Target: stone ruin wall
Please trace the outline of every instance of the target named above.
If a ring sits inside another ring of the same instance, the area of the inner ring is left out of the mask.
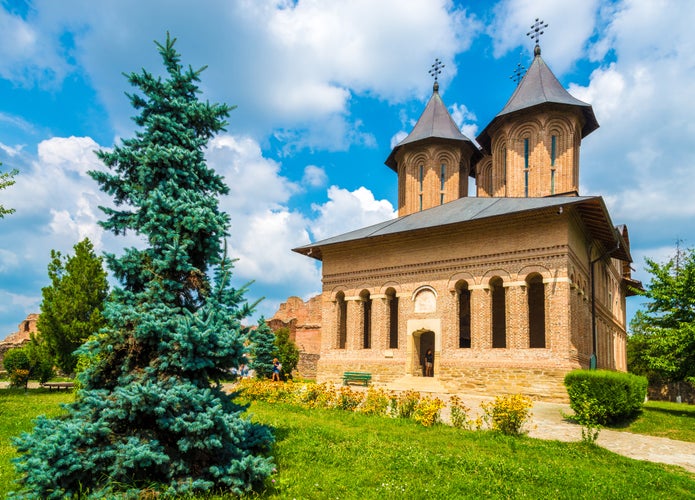
[[[321,296],[317,295],[304,302],[301,298],[294,296],[288,298],[286,302],[281,304],[274,316],[267,321],[271,329],[275,330],[285,327],[290,330],[290,337],[298,347],[300,354],[297,370],[298,377],[316,379],[317,364],[320,357],[321,339],[321,325],[322,311]]]
[[[19,324],[17,331],[7,336],[4,340],[0,341],[0,371],[4,371],[3,361],[5,352],[16,347],[20,347],[29,342],[31,334],[37,331],[36,325],[39,314],[29,314],[26,319]]]

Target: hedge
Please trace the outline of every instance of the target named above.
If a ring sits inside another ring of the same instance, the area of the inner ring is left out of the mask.
[[[596,424],[603,425],[615,423],[626,420],[638,414],[641,410],[646,396],[648,383],[647,378],[627,373],[604,370],[576,370],[566,374],[564,381],[570,400],[570,406],[574,410],[576,419],[583,424]]]

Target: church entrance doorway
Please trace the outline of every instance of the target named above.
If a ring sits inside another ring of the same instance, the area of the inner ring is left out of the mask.
[[[414,363],[414,366],[418,367],[418,375],[423,376],[434,376],[434,365],[428,372],[426,364],[426,358],[428,351],[430,351],[432,362],[434,362],[435,342],[435,335],[433,331],[428,330],[420,333],[419,337],[415,343],[416,347],[415,354],[417,357]]]

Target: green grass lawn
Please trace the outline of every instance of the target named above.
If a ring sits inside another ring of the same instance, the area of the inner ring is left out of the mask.
[[[521,498],[614,499],[631,498],[695,498],[695,476],[677,468],[628,459],[598,447],[584,444],[508,437],[489,432],[462,431],[448,426],[422,427],[411,421],[380,418],[345,412],[326,410],[309,410],[282,404],[254,403],[251,409],[254,419],[276,427],[277,441],[275,453],[278,469],[274,486],[265,491],[262,498]]]
[[[507,437],[488,432],[463,431],[446,426],[423,427],[412,421],[368,416],[335,410],[310,410],[288,405],[256,402],[249,408],[253,419],[275,427],[277,440],[273,453],[278,470],[260,498],[342,499],[389,498],[457,499],[462,498],[552,498],[582,499],[627,498],[695,498],[695,476],[679,468],[632,460],[590,445]],[[57,415],[61,412],[58,403],[72,400],[72,393],[40,390],[20,391],[1,389],[0,394],[0,499],[13,489],[14,472],[10,460],[14,453],[9,437],[31,429],[31,420],[39,414]],[[671,415],[678,427],[692,425],[691,416]]]
[[[5,498],[8,492],[14,489],[13,481],[16,477],[13,466],[10,461],[15,455],[15,451],[11,443],[11,438],[32,429],[32,422],[38,415],[57,416],[63,411],[58,404],[72,401],[75,397],[71,391],[55,391],[51,392],[45,389],[31,389],[26,392],[22,389],[0,389],[0,498]]]
[[[682,441],[695,442],[695,405],[689,405],[682,403],[677,403],[650,401],[644,405],[642,414],[635,420],[624,426],[610,427],[615,430],[623,430],[635,433],[669,438]]]

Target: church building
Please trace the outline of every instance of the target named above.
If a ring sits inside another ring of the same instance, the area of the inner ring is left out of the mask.
[[[447,391],[495,395],[519,393],[546,400],[565,400],[563,377],[569,370],[592,367],[626,371],[626,297],[641,285],[631,278],[628,228],[614,225],[601,196],[579,196],[580,141],[599,127],[591,106],[569,95],[545,63],[536,42],[533,62],[507,103],[476,139],[477,145],[459,131],[440,96],[436,73],[432,96],[410,134],[395,147],[384,163],[398,176],[398,218],[300,247],[293,250],[322,262],[320,353],[316,367],[316,381],[341,383],[344,371],[366,371],[376,385],[402,388],[417,387],[425,373],[425,354],[431,349],[435,359],[430,381]],[[474,182],[477,196],[469,198],[469,182]]]

